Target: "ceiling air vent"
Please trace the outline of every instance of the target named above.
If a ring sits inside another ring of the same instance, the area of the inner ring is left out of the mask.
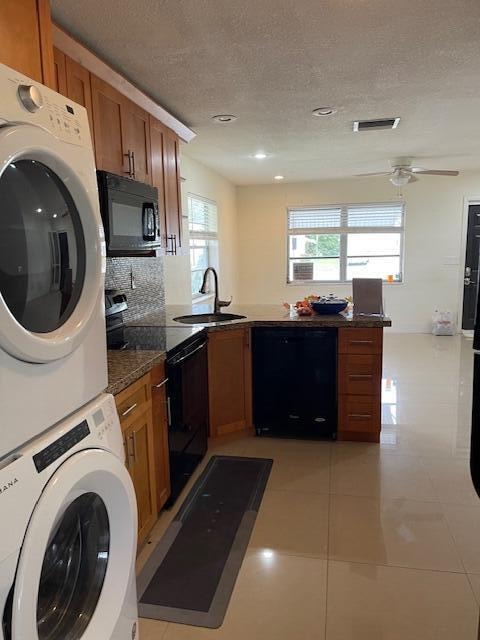
[[[399,117],[394,118],[387,118],[371,120],[361,120],[353,122],[353,130],[356,132],[362,131],[395,129],[398,125],[400,121]]]

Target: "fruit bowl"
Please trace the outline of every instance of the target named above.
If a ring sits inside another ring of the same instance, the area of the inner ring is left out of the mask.
[[[321,315],[328,315],[337,314],[345,310],[348,304],[347,300],[341,299],[323,299],[325,300],[311,301],[310,305],[314,312]]]

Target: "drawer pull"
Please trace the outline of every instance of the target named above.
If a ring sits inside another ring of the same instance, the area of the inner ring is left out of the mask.
[[[153,385],[153,388],[157,389],[162,387],[163,386],[168,382],[168,378],[167,378],[161,382],[157,384]]]
[[[369,419],[373,416],[370,414],[362,414],[352,413],[347,415],[349,416],[348,417],[354,418],[365,419]]]
[[[350,344],[354,345],[367,344],[373,344],[373,340],[350,340]]]
[[[369,374],[349,374],[349,376],[348,377],[352,379],[372,379],[373,377],[373,375]]]
[[[138,403],[134,403],[134,404],[129,407],[129,408],[122,412],[121,416],[124,417],[126,416],[132,411],[136,408]]]

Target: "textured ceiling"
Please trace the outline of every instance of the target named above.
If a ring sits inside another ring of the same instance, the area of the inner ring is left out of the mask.
[[[186,152],[239,184],[268,183],[280,172],[289,181],[340,177],[389,168],[388,160],[407,155],[428,168],[480,169],[480,0],[295,0],[62,0],[52,0],[53,19],[198,133]],[[401,116],[398,130],[353,134],[353,119]],[[227,125],[214,124],[210,117],[223,112],[238,115],[238,121]],[[311,117],[311,110],[320,106],[334,106],[339,112],[328,118]],[[250,157],[260,149],[271,155],[261,162]]]

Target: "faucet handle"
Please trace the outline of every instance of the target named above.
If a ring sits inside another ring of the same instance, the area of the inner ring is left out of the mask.
[[[232,303],[233,297],[231,297],[229,301],[226,301],[218,300],[218,307],[220,308],[227,307]]]

